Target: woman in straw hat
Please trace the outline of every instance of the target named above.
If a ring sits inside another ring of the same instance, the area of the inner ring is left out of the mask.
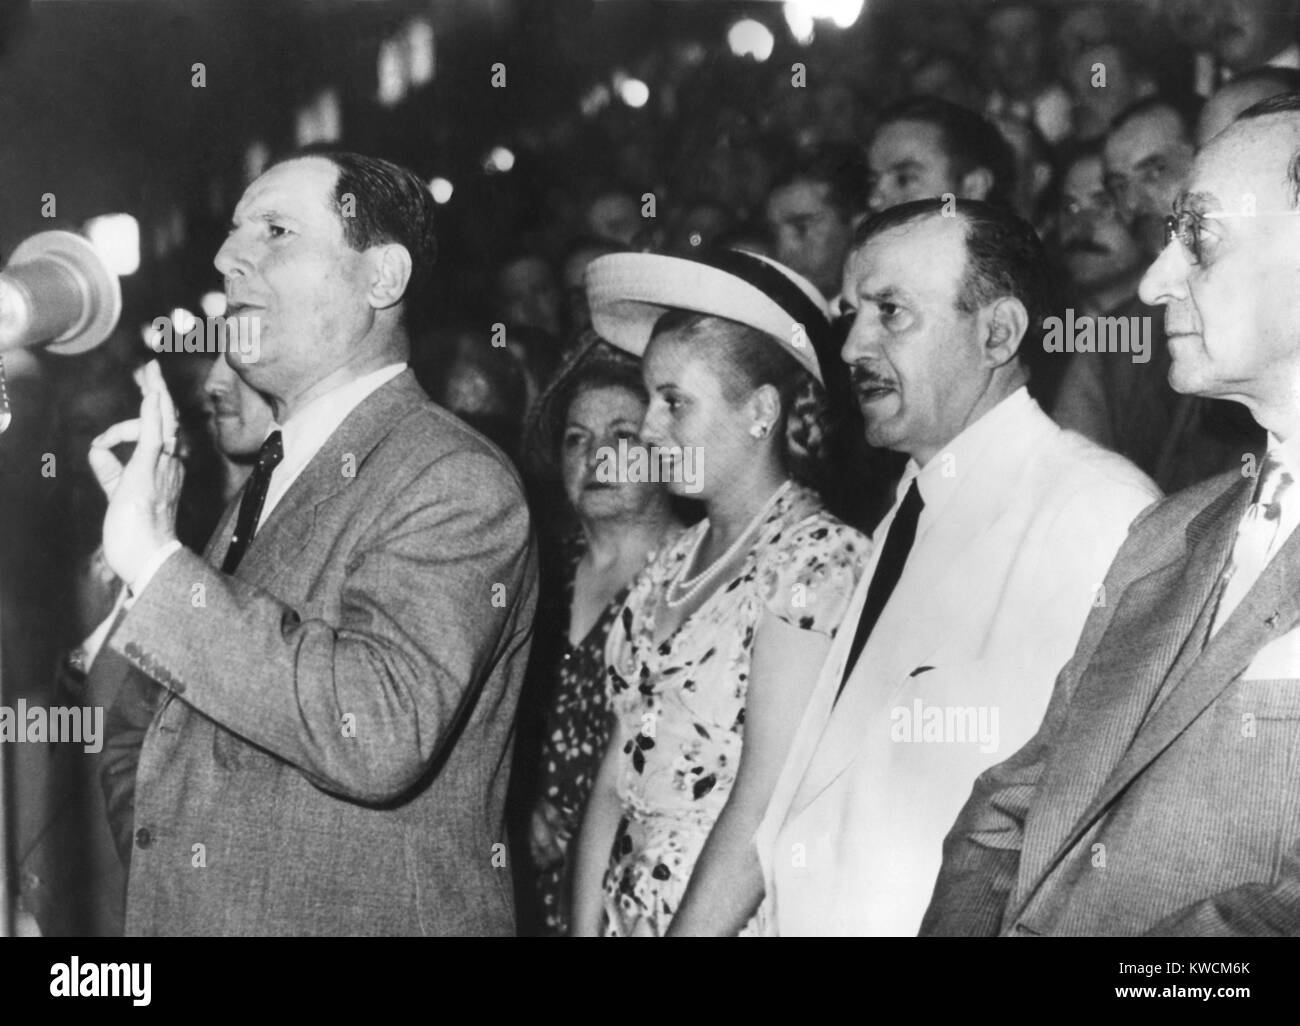
[[[527,457],[532,471],[547,480],[558,478],[578,529],[560,541],[557,559],[546,559],[529,671],[529,690],[537,689],[531,705],[545,717],[540,734],[540,758],[529,758],[531,813],[528,833],[542,933],[559,937],[567,934],[572,841],[609,737],[604,656],[607,639],[632,580],[655,552],[682,530],[666,490],[658,482],[601,480],[601,461],[623,441],[635,441],[648,404],[638,359],[614,348],[590,334],[541,396],[529,421]]]
[[[575,862],[572,933],[580,935],[751,934],[765,930],[762,878],[753,839],[794,733],[869,553],[868,539],[826,513],[815,489],[824,441],[825,402],[815,350],[829,326],[825,305],[811,284],[772,260],[739,251],[723,251],[701,261],[648,254],[617,254],[593,260],[586,274],[594,327],[609,342],[640,355],[650,402],[639,437],[672,491],[701,500],[706,516],[656,557],[634,583],[609,639],[606,655],[613,733],[586,808]],[[633,473],[646,462],[630,458],[623,472]]]

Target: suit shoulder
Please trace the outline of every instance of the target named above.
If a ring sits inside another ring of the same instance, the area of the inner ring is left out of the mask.
[[[1173,494],[1163,499],[1148,510],[1142,519],[1144,529],[1160,532],[1185,524],[1226,493],[1239,486],[1243,479],[1240,471],[1233,470],[1216,475]]]
[[[395,451],[410,475],[421,473],[439,463],[446,463],[458,473],[467,473],[476,479],[472,482],[477,487],[482,478],[498,478],[522,490],[522,481],[513,463],[500,448],[449,411],[427,399],[410,407],[398,421],[385,439],[383,445]]]
[[[1035,463],[1045,480],[1045,486],[1066,496],[1088,495],[1095,496],[1098,502],[1111,505],[1136,506],[1133,511],[1147,507],[1161,498],[1161,491],[1144,472],[1128,459],[1073,431],[1060,429],[1049,438],[1043,458]]]

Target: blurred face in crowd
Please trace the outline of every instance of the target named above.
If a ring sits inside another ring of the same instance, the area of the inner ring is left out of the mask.
[[[1067,81],[1075,100],[1076,135],[1082,139],[1096,139],[1105,134],[1110,124],[1124,109],[1155,90],[1154,82],[1139,68],[1131,66],[1122,49],[1114,43],[1108,42],[1085,48],[1067,68]]]
[[[256,316],[260,325],[260,351],[256,362],[242,362],[239,347],[229,347],[225,357],[254,389],[290,403],[314,384],[357,360],[361,342],[372,330],[384,299],[374,292],[378,260],[387,246],[358,251],[347,244],[334,194],[339,169],[327,158],[311,156],[276,164],[248,187],[234,212],[231,230],[213,262],[224,277],[228,319]]]
[[[866,423],[866,437],[870,444],[908,453],[922,466],[961,432],[991,377],[983,351],[980,315],[963,313],[957,306],[966,259],[963,220],[933,215],[878,234],[850,254],[843,277],[842,308],[853,320],[841,356],[850,365],[854,391]]]
[[[651,399],[639,434],[646,445],[670,449],[695,448],[703,453],[703,461],[696,464],[699,480],[697,491],[689,491],[684,483],[674,479],[687,475],[673,472],[672,460],[665,461],[663,468],[670,492],[689,495],[706,502],[727,493],[731,482],[752,469],[754,438],[748,433],[756,418],[734,399],[738,375],[723,368],[719,359],[707,355],[710,339],[707,334],[676,329],[657,333],[650,341],[643,359],[643,377]],[[730,330],[727,321],[712,318],[707,332]]]
[[[974,173],[958,179],[943,145],[942,132],[936,125],[916,121],[899,121],[882,125],[873,138],[867,155],[871,184],[868,205],[873,212],[913,200],[939,197],[950,192],[959,198],[984,199],[989,191],[986,176]]]
[[[236,460],[255,456],[271,428],[273,418],[270,406],[240,378],[223,359],[217,359],[210,369],[204,384],[213,436],[219,450],[228,458]]]
[[[591,234],[630,246],[634,243],[643,225],[639,206],[632,196],[619,193],[612,193],[596,197],[589,206],[586,214],[587,229]]]
[[[498,285],[501,306],[500,313],[508,324],[539,328],[558,338],[562,329],[560,321],[561,296],[551,267],[540,257],[526,256],[505,265],[499,274]]]
[[[1213,45],[1218,58],[1233,71],[1240,71],[1263,64],[1294,41],[1294,26],[1292,16],[1293,0],[1215,0],[1218,13]]]
[[[1109,134],[1105,144],[1106,183],[1139,239],[1152,255],[1163,247],[1163,218],[1171,211],[1173,202],[1190,172],[1193,150],[1177,113],[1169,107],[1160,106],[1133,117]]]
[[[1075,8],[1066,12],[1059,22],[1055,36],[1057,51],[1066,66],[1072,65],[1083,51],[1113,38],[1113,30],[1106,10],[1099,5],[1094,4]]]
[[[1211,139],[1222,131],[1242,112],[1257,102],[1289,90],[1282,82],[1271,79],[1257,79],[1244,82],[1238,81],[1226,83],[1207,100],[1202,108],[1197,122],[1196,143],[1198,149],[1203,148]]]
[[[1078,160],[1068,168],[1063,181],[1059,213],[1061,247],[1066,269],[1072,283],[1083,292],[1097,291],[1133,280],[1143,260],[1143,253],[1120,216],[1113,198],[1103,183],[1103,162],[1098,156],[1088,156]]]
[[[1014,95],[1031,88],[1038,82],[1042,61],[1043,40],[1041,19],[1037,11],[1028,5],[1000,7],[990,12],[986,24],[987,59],[999,85]]]
[[[594,386],[580,389],[569,405],[561,445],[560,461],[565,491],[569,501],[579,516],[586,520],[633,517],[647,509],[657,499],[661,486],[651,482],[601,482],[597,473],[601,449],[607,447],[617,452],[621,440],[630,448],[639,444],[639,430],[647,407],[642,398],[625,388],[614,386]]]
[[[1276,114],[1233,124],[1206,147],[1196,159],[1186,191],[1176,203],[1186,229],[1165,248],[1142,280],[1140,294],[1145,302],[1165,305],[1165,324],[1172,360],[1169,382],[1179,392],[1242,401],[1261,424],[1284,439],[1295,432],[1300,416],[1300,222],[1287,173],[1300,143],[1300,114]]]
[[[767,221],[776,245],[776,259],[806,277],[825,295],[833,295],[838,291],[844,260],[852,239],[853,223],[830,202],[830,185],[823,182],[797,180],[773,191],[767,202]]]

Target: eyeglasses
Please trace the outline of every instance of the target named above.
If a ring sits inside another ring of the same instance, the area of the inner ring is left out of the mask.
[[[1202,262],[1203,252],[1203,244],[1202,235],[1204,222],[1210,220],[1226,220],[1232,218],[1294,216],[1300,214],[1300,210],[1273,211],[1252,213],[1220,211],[1209,213],[1201,213],[1190,210],[1186,210],[1164,218],[1164,243],[1166,248],[1177,239],[1191,256],[1193,265],[1198,265]]]

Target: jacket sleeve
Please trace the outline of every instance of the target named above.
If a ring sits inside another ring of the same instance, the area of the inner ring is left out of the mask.
[[[398,799],[436,763],[505,647],[506,634],[526,636],[535,599],[536,575],[527,510],[517,480],[497,455],[463,447],[433,460],[398,489],[385,489],[385,501],[345,560],[335,621],[306,617],[265,589],[223,574],[186,549],[168,559],[143,591],[110,642],[134,664],[220,726],[294,765],[322,789],[359,801],[377,803]]]
[[[152,719],[168,692],[132,666],[128,668],[116,697],[106,711],[103,748],[99,758],[99,780],[104,795],[109,825],[115,847],[124,866],[129,867],[133,832],[135,777],[141,749]]]

